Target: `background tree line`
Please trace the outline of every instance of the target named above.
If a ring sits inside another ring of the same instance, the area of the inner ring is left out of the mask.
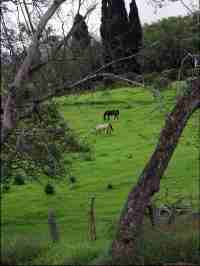
[[[189,52],[193,54],[198,54],[199,52],[200,37],[198,31],[198,26],[196,22],[197,14],[192,15],[194,16],[176,17],[172,17],[163,19],[157,22],[150,25],[143,25],[144,37],[144,42],[147,46],[156,41],[159,40],[159,42],[156,46],[156,48],[151,48],[147,49],[144,53],[144,58],[143,69],[144,73],[161,72],[165,70],[174,69],[174,74],[178,73],[176,72],[180,66],[180,63],[184,56]],[[190,69],[193,67],[193,63],[188,61],[187,67],[185,68]],[[175,74],[174,80],[177,76]]]

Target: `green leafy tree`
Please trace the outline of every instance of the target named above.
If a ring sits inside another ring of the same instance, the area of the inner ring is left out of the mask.
[[[144,41],[147,46],[154,42],[159,41],[155,48],[155,47],[147,49],[144,53],[145,58],[143,68],[144,72],[161,72],[167,69],[178,69],[183,58],[188,52],[192,54],[198,54],[199,48],[200,39],[195,19],[195,16],[186,16],[184,17],[173,17],[167,18],[153,24],[144,26]],[[192,60],[190,61],[188,60],[187,68],[192,68]]]

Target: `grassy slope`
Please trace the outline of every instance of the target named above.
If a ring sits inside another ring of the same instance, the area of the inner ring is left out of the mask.
[[[91,94],[60,99],[61,109],[65,117],[69,122],[70,126],[76,129],[81,138],[85,139],[92,145],[94,152],[94,160],[89,160],[83,155],[74,155],[73,174],[78,177],[78,182],[73,189],[67,182],[56,183],[56,196],[46,196],[41,185],[33,183],[25,186],[13,188],[13,192],[5,195],[2,201],[3,241],[13,238],[23,233],[33,235],[37,238],[48,239],[47,215],[49,207],[55,208],[62,239],[62,243],[56,251],[57,257],[55,255],[55,248],[48,252],[48,260],[58,262],[71,253],[74,245],[88,244],[87,240],[88,224],[87,226],[89,198],[95,194],[96,198],[97,233],[99,239],[95,245],[97,250],[105,248],[106,239],[109,239],[108,228],[118,216],[126,198],[131,186],[135,183],[140,173],[155,147],[160,130],[164,122],[164,114],[160,111],[159,106],[148,91],[144,93],[141,89],[125,88],[117,90],[99,92]],[[169,200],[173,201],[181,196],[198,198],[198,151],[194,144],[197,133],[198,114],[195,113],[187,126],[178,147],[161,182],[161,191],[156,197],[163,201],[167,188],[169,192]],[[104,111],[113,108],[118,108],[120,112],[120,121],[113,121],[114,132],[111,136],[95,135],[91,133],[91,129],[97,124],[102,122],[102,115]],[[166,103],[165,107],[168,111],[173,106],[174,91],[164,93]],[[114,186],[111,191],[106,188],[110,182]]]

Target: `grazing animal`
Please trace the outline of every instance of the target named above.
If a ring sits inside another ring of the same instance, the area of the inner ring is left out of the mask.
[[[104,124],[100,124],[95,127],[95,130],[96,134],[99,133],[103,132],[107,134],[109,134],[114,130],[111,124],[112,123],[106,123]]]
[[[114,120],[119,118],[119,110],[107,110],[106,112],[105,110],[104,117],[104,122],[106,120],[110,120],[110,117],[114,117]]]

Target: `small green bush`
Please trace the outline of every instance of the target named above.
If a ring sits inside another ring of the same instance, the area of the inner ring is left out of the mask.
[[[76,183],[77,182],[77,178],[74,176],[70,176],[69,179],[70,183]]]
[[[2,189],[2,193],[6,193],[9,192],[10,188],[10,185],[5,183],[5,185],[4,183],[1,187]]]
[[[91,150],[91,148],[89,144],[86,140],[82,140],[80,143],[80,152],[82,152],[89,153]]]
[[[85,161],[93,161],[94,159],[94,154],[93,156],[92,152],[85,152],[81,154],[81,159]]]
[[[24,177],[21,175],[16,175],[14,178],[14,185],[24,185],[25,184]]]
[[[78,140],[78,139],[74,134],[74,133],[70,131],[65,138],[66,149],[73,152],[78,152],[80,150],[80,146]]]
[[[107,189],[111,190],[112,188],[113,190],[113,185],[112,184],[108,184],[107,187]]]
[[[47,183],[44,190],[46,194],[54,194],[55,192],[54,186],[49,183]]]

